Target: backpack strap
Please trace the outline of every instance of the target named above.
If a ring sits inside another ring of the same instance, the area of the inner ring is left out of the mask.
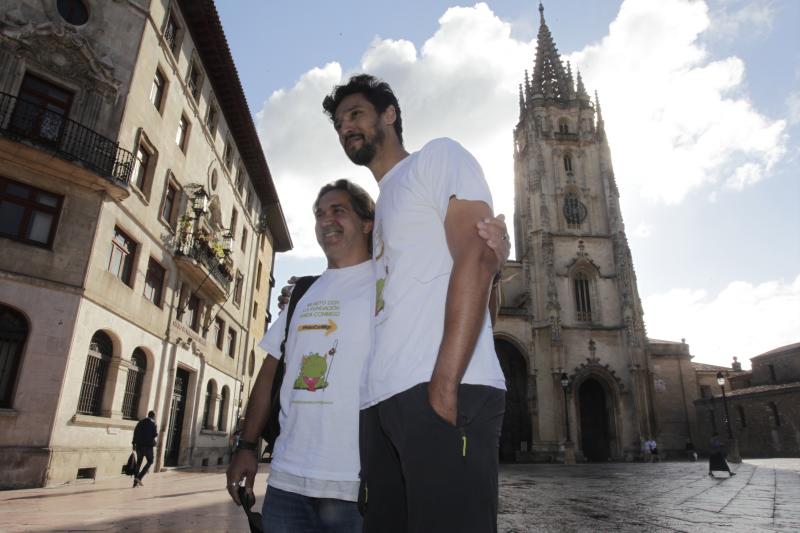
[[[293,313],[298,303],[302,297],[319,276],[304,276],[297,280],[293,289],[286,312],[286,322],[283,339],[280,346],[280,356],[272,383],[271,394],[270,412],[261,436],[267,443],[265,447],[266,452],[272,453],[276,439],[280,433],[279,417],[280,409],[280,393],[286,369],[285,362],[285,346]]]
[[[302,297],[316,280],[320,277],[318,276],[304,276],[297,279],[288,304],[285,327],[284,336],[280,346],[281,354],[281,361],[285,356],[285,345],[288,335],[291,321],[295,308]]]

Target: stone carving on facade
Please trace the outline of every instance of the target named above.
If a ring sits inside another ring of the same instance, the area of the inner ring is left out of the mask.
[[[575,367],[572,376],[570,376],[571,381],[590,374],[601,375],[605,376],[608,381],[616,383],[620,392],[625,392],[625,383],[616,375],[616,371],[608,364],[602,364],[596,354],[596,344],[594,340],[590,339],[588,345],[589,356],[586,358],[586,362]]]
[[[115,99],[123,83],[114,76],[115,68],[111,59],[98,53],[92,43],[67,24],[49,21],[38,23],[21,20],[19,14],[7,13],[0,23],[0,38],[4,48],[11,50],[17,55],[25,58],[67,79],[71,80],[88,91],[94,91],[106,98]]]
[[[552,311],[549,318],[550,326],[550,338],[551,344],[555,345],[560,344],[561,340],[561,327],[560,318],[557,311]]]

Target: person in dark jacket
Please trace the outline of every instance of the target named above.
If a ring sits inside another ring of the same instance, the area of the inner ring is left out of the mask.
[[[724,445],[720,439],[718,433],[714,432],[710,443],[711,453],[709,457],[709,476],[713,476],[713,471],[726,471],[729,473],[729,477],[736,475],[735,472],[732,472],[726,460],[726,451]]]
[[[153,462],[153,451],[156,444],[156,438],[158,434],[157,427],[155,423],[156,414],[152,410],[148,412],[148,416],[138,422],[134,430],[132,444],[137,456],[133,487],[142,486],[142,479],[146,474]],[[142,462],[146,457],[147,461],[143,469],[141,468]]]

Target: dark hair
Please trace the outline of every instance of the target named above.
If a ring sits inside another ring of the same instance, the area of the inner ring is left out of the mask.
[[[401,110],[397,99],[388,83],[368,74],[353,75],[346,84],[335,86],[330,94],[323,99],[323,110],[333,122],[336,110],[343,99],[353,94],[362,94],[374,107],[378,113],[383,113],[390,105],[394,106],[396,113],[396,119],[393,125],[400,144],[403,145]]]
[[[155,419],[156,415],[156,413],[152,410],[148,412],[148,418]]]
[[[319,191],[313,205],[313,211],[316,212],[320,199],[326,194],[332,191],[339,190],[347,193],[350,199],[351,207],[361,220],[374,221],[375,215],[375,204],[369,193],[356,184],[346,179],[340,179],[323,186]],[[368,252],[372,255],[372,232],[368,236]]]

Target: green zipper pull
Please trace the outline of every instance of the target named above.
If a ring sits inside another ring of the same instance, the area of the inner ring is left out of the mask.
[[[462,457],[466,459],[467,445],[467,439],[466,435],[462,434]]]

